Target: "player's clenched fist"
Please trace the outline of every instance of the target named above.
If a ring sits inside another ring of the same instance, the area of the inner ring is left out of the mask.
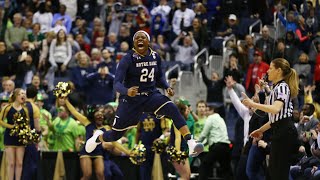
[[[130,88],[129,87],[127,94],[127,95],[131,97],[135,97],[137,95],[139,87],[138,86],[134,86]]]

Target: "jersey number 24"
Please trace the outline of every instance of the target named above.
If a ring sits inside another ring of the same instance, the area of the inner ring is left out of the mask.
[[[154,69],[153,67],[150,71],[146,68],[143,68],[141,71],[140,82],[147,82],[148,80],[149,78],[151,82],[154,81]]]

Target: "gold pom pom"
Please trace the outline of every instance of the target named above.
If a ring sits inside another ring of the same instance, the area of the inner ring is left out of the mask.
[[[10,136],[17,136],[19,140],[19,142],[21,142],[25,145],[39,142],[40,140],[40,135],[36,133],[37,132],[33,129],[32,131],[29,125],[29,120],[21,115],[20,113],[16,113],[14,116],[14,119],[13,119],[15,123],[14,126],[15,127],[10,130]]]
[[[156,153],[161,154],[166,148],[166,144],[164,139],[156,139],[153,143],[152,148],[151,146],[152,151],[154,151]]]
[[[180,163],[184,164],[186,159],[188,158],[188,153],[184,151],[177,151],[177,150],[174,146],[170,146],[166,149],[168,156],[169,154],[169,159],[167,159],[171,162],[177,162],[179,165]]]
[[[136,146],[132,149],[131,154],[129,159],[130,159],[133,164],[140,165],[146,160],[146,149],[143,144],[137,144],[139,145],[134,145]]]
[[[71,87],[68,83],[64,82],[59,82],[56,86],[53,91],[54,95],[59,98],[67,97],[71,92]]]

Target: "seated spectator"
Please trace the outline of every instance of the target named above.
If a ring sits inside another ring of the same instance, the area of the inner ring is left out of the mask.
[[[71,76],[70,80],[74,83],[76,91],[84,93],[87,87],[87,83],[86,78],[87,75],[93,72],[93,68],[90,65],[90,57],[83,51],[81,51],[76,54],[77,64],[77,66],[71,69]]]
[[[155,15],[152,19],[151,28],[151,34],[149,35],[154,36],[155,36],[155,37],[159,35],[159,34],[163,34],[165,26],[165,21],[161,14],[159,14]]]
[[[125,42],[121,42],[119,51],[117,52],[116,57],[116,63],[118,63],[122,58],[122,57],[126,55],[129,50],[129,45],[128,43],[124,41]]]
[[[239,59],[240,59],[239,64],[245,69],[243,70],[247,70],[248,65],[253,63],[254,61],[254,55],[256,48],[255,50],[254,40],[253,36],[248,34],[248,35],[245,36],[245,44],[243,45],[238,46],[239,56],[240,56]]]
[[[199,49],[199,48],[193,37],[192,33],[186,34],[185,34],[182,32],[174,41],[171,45],[173,49],[175,52],[175,61],[178,61],[180,64],[182,69],[187,71],[191,71],[193,70],[194,58]],[[183,45],[180,45],[178,44],[181,39],[183,41]]]
[[[96,17],[93,22],[92,34],[89,38],[91,39],[91,44],[94,44],[96,40],[97,37],[105,37],[103,36],[105,35],[101,36],[100,30],[105,28],[102,25],[101,19],[97,17]],[[104,31],[105,33],[105,30]]]
[[[99,69],[101,67],[107,66],[111,74],[115,74],[116,67],[116,63],[114,61],[111,57],[111,54],[108,49],[105,49],[102,51],[102,55],[103,61],[98,64],[97,69]]]
[[[75,37],[75,39],[79,45],[81,50],[86,52],[88,56],[90,54],[91,50],[90,44],[87,43],[84,39],[82,34],[76,34]]]
[[[268,27],[266,26],[264,26],[262,30],[262,38],[261,38],[258,40],[257,40],[255,45],[259,50],[263,52],[264,57],[263,58],[268,65],[271,62],[274,49],[274,45],[275,41],[274,39],[270,37],[270,32]]]
[[[107,48],[110,52],[111,53],[113,58],[116,57],[117,50],[118,52],[120,48],[120,43],[117,38],[117,35],[114,33],[110,33],[112,34],[109,34],[107,39],[104,44],[105,48]]]
[[[228,18],[228,19],[227,23],[222,23],[221,26],[220,24],[216,35],[213,39],[212,37],[210,48],[217,54],[222,54],[222,44],[224,40],[224,38],[228,37],[232,35],[235,35],[235,37],[238,37],[239,31],[237,23],[237,16],[233,14],[230,14]]]
[[[102,55],[101,54],[101,50],[100,52],[97,48],[93,48],[91,51],[90,57],[91,61],[90,63],[92,64],[93,68],[97,68],[97,65],[103,61]]]
[[[139,30],[143,30],[147,32],[149,34],[151,34],[151,23],[149,21],[150,17],[146,11],[145,13],[145,9],[141,6],[138,6],[136,20],[137,25],[138,29]],[[153,25],[155,25],[159,23],[161,23],[161,19],[160,18],[160,22],[157,22],[153,21]]]
[[[65,26],[63,25],[63,21],[61,20],[57,20],[53,26],[50,31],[52,31],[56,34],[58,34],[59,31],[62,30],[65,32],[67,32],[67,30]]]
[[[50,61],[51,66],[58,70],[60,72],[64,73],[66,70],[68,64],[71,59],[72,55],[72,48],[70,42],[67,41],[67,36],[65,31],[61,30],[60,29],[55,40],[53,40],[50,46],[49,63]]]
[[[65,26],[67,31],[66,32],[68,35],[71,31],[72,23],[72,21],[71,17],[67,14],[66,13],[66,9],[67,9],[66,5],[62,4],[60,4],[60,6],[59,13],[55,13],[53,16],[52,26],[55,26],[57,21],[61,21],[62,24],[59,25]]]
[[[304,17],[300,15],[298,15],[298,26],[295,32],[297,36],[300,43],[298,45],[299,50],[304,51],[302,52],[308,53],[309,51],[312,40],[312,35],[313,37],[312,31],[308,30],[306,26]]]
[[[101,67],[96,71],[98,72],[92,73],[87,75],[88,87],[86,94],[90,94],[87,99],[87,104],[93,105],[91,104],[102,105],[109,103],[107,102],[112,102],[114,98],[113,89],[113,85],[114,75],[110,74],[109,71],[108,67],[104,66],[106,67]]]
[[[6,45],[4,41],[0,41],[0,79],[5,76],[10,76],[12,75],[12,71],[14,67],[12,66],[13,64],[13,59],[7,51],[7,49]]]
[[[190,31],[193,19],[194,19],[196,14],[195,13],[192,9],[187,8],[187,1],[185,0],[181,0],[181,5],[180,9],[177,9],[174,13],[172,21],[172,29],[176,36],[179,36],[182,32],[186,32]]]
[[[52,40],[56,38],[56,36],[54,32],[50,31],[51,32],[47,32],[45,36],[47,37],[42,41],[42,42],[40,46],[41,53],[39,59],[39,64],[37,68],[38,68],[39,72],[41,77],[44,77],[47,72],[48,69],[50,65],[49,60],[49,51]]]
[[[41,26],[39,23],[34,23],[32,26],[32,34],[31,32],[28,36],[28,39],[30,43],[34,43],[32,44],[34,45],[36,49],[38,49],[43,39],[45,39],[45,35],[44,34],[40,32]]]
[[[298,52],[299,54],[298,45],[298,41],[295,37],[295,36],[294,32],[290,31],[286,33],[285,46],[286,44],[286,54],[288,54],[288,60],[291,66],[297,62],[298,58]]]
[[[25,19],[22,21],[22,25],[26,30],[27,34],[33,33],[32,32],[32,19]]]
[[[308,14],[306,17],[306,23],[307,29],[311,30],[312,35],[313,34],[316,34],[318,32],[319,26],[319,16],[315,14],[319,14],[319,6],[318,8],[317,8],[312,8],[307,12]],[[314,12],[317,11],[318,11],[318,12]]]
[[[242,83],[243,73],[240,66],[238,64],[238,59],[236,54],[234,53],[230,55],[229,54],[229,59],[228,63],[224,68],[224,77],[230,76],[238,83]]]
[[[41,83],[41,80],[39,75],[34,75],[32,78],[31,85],[35,87],[38,91],[38,94],[40,94],[42,98],[46,101],[48,98],[47,90],[46,90],[44,86],[43,88],[43,83]]]
[[[93,43],[93,47],[101,51],[104,49],[104,37],[97,37],[95,40],[94,45]],[[88,56],[90,54],[89,52]]]
[[[200,19],[196,17],[196,18],[193,19],[192,23],[192,27],[191,31],[194,37],[194,38],[198,45],[200,50],[201,50],[209,45],[207,43],[209,39],[208,32],[206,26],[206,25],[201,23],[201,19]]]
[[[2,87],[3,91],[0,94],[0,98],[4,98],[9,99],[9,98],[11,94],[14,90],[15,89],[15,85],[14,81],[13,81],[9,79],[5,80],[4,78],[2,82]]]
[[[305,99],[304,97],[305,103],[311,103],[313,104],[315,108],[314,117],[319,119],[320,117],[320,103],[319,98],[317,93],[315,97],[315,100],[312,95],[312,94],[315,89],[315,88],[309,85],[309,86],[304,87],[305,95]]]
[[[311,69],[311,65],[309,63],[309,58],[307,54],[305,53],[301,53],[301,55],[299,57],[299,63],[295,64],[293,67],[296,71],[298,75],[300,78],[300,80],[299,85],[303,87],[308,85],[309,83]]]
[[[165,22],[164,29],[162,30],[167,30],[169,23],[169,14],[171,10],[171,9],[170,5],[169,5],[167,0],[160,0],[159,5],[153,8],[150,12],[150,13],[154,19],[154,15],[155,17],[156,15],[161,14],[161,17],[163,18],[164,24]]]
[[[32,77],[36,74],[36,68],[33,62],[32,56],[29,55],[25,52],[23,52],[18,58],[18,59],[14,66],[15,67],[14,69],[15,79],[14,79],[16,87],[20,88],[24,88],[29,84],[31,84]]]
[[[68,34],[67,36],[67,40],[70,44],[72,49],[72,56],[73,56],[78,52],[81,50],[80,47],[80,46],[77,41],[75,41],[73,34]]]
[[[41,28],[40,31],[41,33],[45,33],[49,32],[52,26],[53,16],[51,12],[51,11],[50,7],[49,2],[44,2],[40,3],[38,11],[33,15],[33,24],[37,23],[41,24]]]
[[[290,57],[290,55],[287,50],[286,45],[284,40],[278,40],[276,46],[275,52],[273,56],[273,58],[281,58],[288,59],[291,65],[292,61],[293,60],[289,60],[292,59],[288,57]]]
[[[89,37],[91,33],[91,29],[87,27],[85,20],[84,20],[79,17],[75,20],[75,26],[77,26],[72,29],[72,34],[76,36],[77,34],[81,34],[85,42],[86,43],[90,44],[91,42]]]
[[[125,15],[123,21],[121,24],[122,26],[126,26],[132,36],[136,31],[137,27],[135,16],[136,16],[135,13],[130,13],[130,12],[126,14]]]
[[[306,132],[310,132],[310,130],[315,129],[317,125],[319,122],[320,121],[313,116],[315,109],[314,105],[310,103],[307,103],[303,105],[302,110],[300,113],[300,117],[299,122],[297,129],[299,134],[299,140],[303,139],[307,140],[304,142],[309,143],[309,137],[305,138]],[[309,154],[310,156],[310,152],[309,150]]]
[[[170,47],[166,41],[164,36],[160,34],[156,37],[155,41],[152,42],[151,46],[153,50],[157,52],[162,60],[167,60],[167,61],[171,59],[167,59],[167,53],[169,53],[170,49]]]
[[[226,24],[224,22],[221,26],[217,32],[217,36],[224,37],[231,36],[229,35],[233,34],[237,36],[238,36],[238,29],[237,20],[237,16],[233,14],[230,14],[228,18],[228,20]]]
[[[193,9],[196,15],[196,16],[194,17],[199,19],[199,23],[202,25],[200,26],[207,27],[208,21],[208,17],[209,17],[207,13],[206,7],[200,2],[199,2],[195,4],[194,9]]]
[[[26,30],[23,26],[22,28],[22,16],[20,13],[16,13],[13,17],[14,24],[13,27],[6,29],[5,38],[5,40],[7,48],[8,51],[15,50],[19,49],[21,44],[23,40],[28,39],[28,35]]]
[[[117,38],[119,42],[123,42],[124,41],[128,43],[129,44],[129,48],[132,47],[133,47],[133,41],[130,33],[130,29],[125,25],[121,25],[119,32],[119,34]]]
[[[266,75],[269,68],[269,65],[264,62],[262,58],[263,54],[259,51],[255,51],[254,54],[254,63],[250,64],[248,69],[246,77],[245,86],[246,89],[248,94],[252,95],[254,94],[254,90],[255,84],[257,84],[259,79],[261,79]]]

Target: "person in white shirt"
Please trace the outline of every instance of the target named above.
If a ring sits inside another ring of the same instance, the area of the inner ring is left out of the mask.
[[[53,19],[53,17],[52,13],[51,13],[48,5],[45,4],[47,3],[41,3],[39,7],[39,11],[36,12],[33,16],[33,24],[37,23],[41,24],[41,28],[40,32],[42,33],[46,33],[46,32],[50,31]]]
[[[195,13],[192,9],[187,8],[186,0],[181,0],[181,8],[175,11],[172,22],[173,31],[177,36],[183,31],[189,32],[188,31],[191,27],[193,19],[194,19],[196,14]],[[181,29],[182,28],[184,29]]]

